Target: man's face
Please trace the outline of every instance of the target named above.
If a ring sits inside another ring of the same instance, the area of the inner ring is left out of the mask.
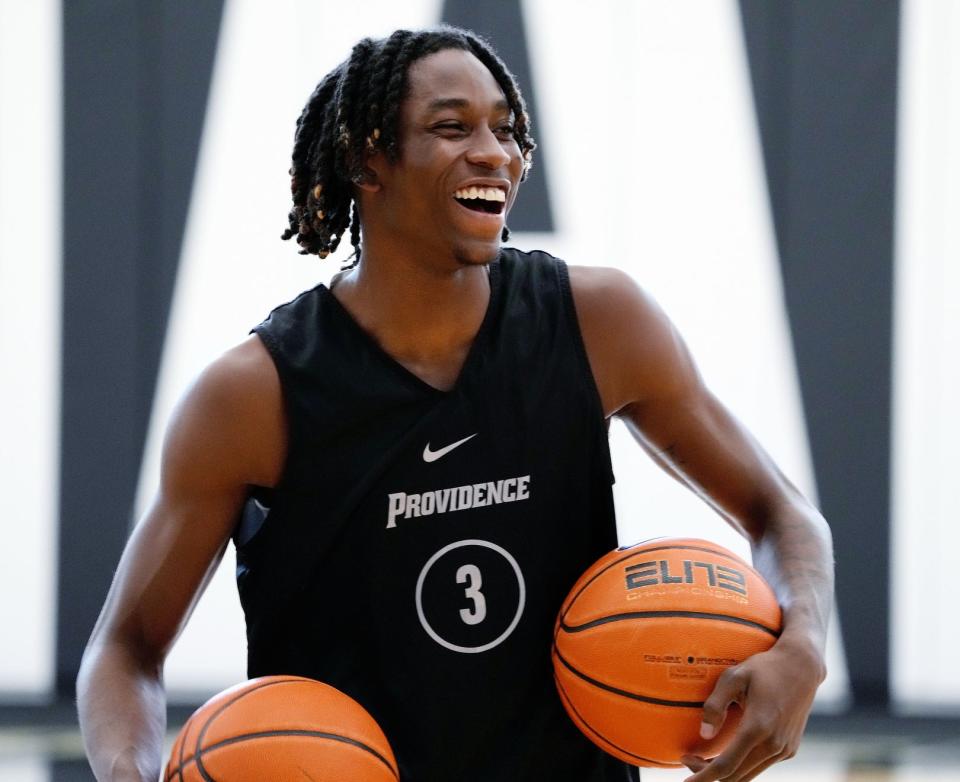
[[[515,198],[523,168],[521,152],[513,134],[514,120],[504,95],[492,74],[472,53],[450,48],[425,57],[411,65],[408,75],[408,95],[401,106],[398,131],[401,158],[396,165],[378,165],[384,218],[399,240],[423,247],[426,253],[454,258],[458,264],[487,264],[497,257],[506,215]]]

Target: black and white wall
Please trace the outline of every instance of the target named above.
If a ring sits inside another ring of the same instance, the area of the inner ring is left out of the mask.
[[[278,304],[333,274],[339,259],[303,258],[278,238],[286,223],[289,155],[295,119],[312,87],[362,37],[449,20],[487,33],[522,79],[540,143],[535,171],[511,220],[517,247],[547,249],[573,263],[620,266],[654,294],[684,333],[707,381],[831,520],[838,552],[838,609],[819,708],[886,707],[922,713],[960,711],[960,671],[952,660],[960,642],[952,552],[960,542],[952,481],[959,468],[960,414],[960,219],[960,5],[919,0],[606,2],[420,0],[350,4],[308,0],[126,3],[103,0],[0,0],[0,308],[2,530],[0,704],[69,699],[81,654],[128,532],[156,489],[159,445],[170,410],[197,372]],[[707,537],[746,553],[745,543],[696,499],[653,468],[620,426],[612,431],[621,535],[625,542],[663,534]],[[229,553],[168,663],[167,684],[173,700],[193,701],[244,677],[244,637]]]

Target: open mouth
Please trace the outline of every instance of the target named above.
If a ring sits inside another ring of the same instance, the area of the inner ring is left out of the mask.
[[[471,187],[458,190],[454,195],[455,200],[467,209],[478,212],[497,215],[502,213],[505,207],[505,194],[500,188],[481,188]]]

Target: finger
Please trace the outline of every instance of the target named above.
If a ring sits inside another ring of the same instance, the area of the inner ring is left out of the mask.
[[[787,758],[782,753],[767,759],[750,771],[747,775],[742,778],[741,782],[749,782],[771,766],[780,761]]]
[[[688,777],[684,782],[714,782],[721,779],[725,780],[735,774],[750,754],[757,748],[757,744],[763,739],[754,731],[741,729],[729,746],[723,752],[694,774]]]
[[[730,775],[722,778],[725,782],[743,782],[754,777],[764,769],[778,760],[783,755],[780,747],[772,748],[766,741],[756,746]]]
[[[699,756],[693,755],[683,755],[680,761],[689,768],[694,773],[704,768],[709,762],[709,761]]]
[[[735,702],[742,703],[747,688],[748,678],[746,671],[737,665],[726,670],[719,678],[717,683],[708,699],[704,702],[702,723],[700,733],[703,740],[709,740],[715,737],[724,723],[729,706]]]

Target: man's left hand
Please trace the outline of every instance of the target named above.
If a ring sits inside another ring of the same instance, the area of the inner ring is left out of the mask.
[[[821,655],[807,644],[794,642],[783,637],[769,651],[753,656],[724,672],[704,706],[702,734],[704,739],[712,738],[722,726],[730,705],[736,703],[744,710],[743,717],[730,745],[711,761],[695,755],[685,755],[681,761],[695,773],[684,782],[748,782],[775,763],[794,757],[801,739],[816,690],[825,677],[825,669]]]

